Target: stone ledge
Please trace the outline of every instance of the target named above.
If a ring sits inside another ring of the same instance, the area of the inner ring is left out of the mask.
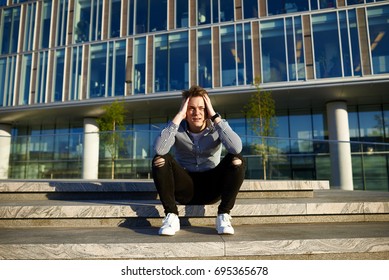
[[[152,180],[106,180],[94,181],[72,180],[48,180],[19,180],[2,180],[0,183],[0,193],[3,192],[139,192],[156,191]],[[302,191],[325,190],[329,189],[329,181],[301,180],[245,180],[242,185],[241,191],[261,191],[265,192],[280,191]]]

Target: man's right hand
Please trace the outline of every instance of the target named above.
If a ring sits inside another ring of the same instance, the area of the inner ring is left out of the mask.
[[[179,125],[180,124],[182,120],[186,119],[187,111],[189,100],[189,98],[185,98],[187,99],[183,99],[181,105],[180,109],[176,116],[173,118],[172,122],[177,125]]]

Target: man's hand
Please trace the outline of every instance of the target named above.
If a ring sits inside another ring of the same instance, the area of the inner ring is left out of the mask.
[[[210,99],[208,95],[209,94],[204,95],[204,100],[208,114],[208,118],[210,118],[214,115],[216,114],[215,110],[214,110]]]
[[[172,122],[177,125],[179,125],[180,124],[182,120],[186,119],[187,110],[189,101],[189,98],[185,98],[187,99],[183,99],[181,105],[180,109],[176,116],[173,118]]]

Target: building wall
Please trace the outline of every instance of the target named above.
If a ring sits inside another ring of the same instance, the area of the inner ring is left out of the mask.
[[[12,124],[14,137],[20,137],[11,154],[11,177],[38,177],[48,173],[31,164],[34,151],[40,151],[37,160],[45,160],[45,169],[56,169],[61,174],[70,168],[69,177],[80,176],[74,166],[75,161],[79,165],[79,140],[84,117],[99,117],[99,107],[118,98],[124,100],[131,110],[127,125],[138,136],[137,146],[127,153],[132,165],[138,159],[146,159],[152,157],[151,144],[156,132],[176,110],[176,106],[169,104],[165,111],[158,108],[160,100],[179,96],[181,90],[197,83],[210,91],[223,114],[246,137],[249,148],[252,131],[242,112],[247,97],[253,90],[252,83],[255,77],[261,76],[262,88],[272,90],[276,101],[279,126],[277,137],[327,140],[325,103],[342,98],[348,105],[351,140],[385,143],[388,138],[388,103],[387,93],[389,73],[389,1],[311,0],[302,1],[230,0],[176,0],[60,0],[22,1],[2,0],[0,6],[0,123]],[[274,178],[302,178],[327,179],[330,174],[317,166],[320,160],[326,164],[328,160],[320,158],[315,150],[297,149],[289,139],[285,153],[298,153],[300,157],[289,158]],[[370,171],[366,173],[362,163],[360,146],[353,151],[354,187],[358,189],[369,188],[366,177],[374,177]],[[375,161],[387,167],[388,157],[381,153],[378,160],[369,158],[375,171]],[[388,169],[381,171],[382,181],[379,188],[388,189]],[[253,167],[247,176],[259,176],[261,167]],[[59,140],[44,140],[47,134],[54,134]],[[36,142],[32,149],[30,140],[32,136]],[[105,172],[101,163],[100,177]],[[86,110],[77,110],[80,103]],[[64,139],[61,133],[71,133]],[[147,163],[137,163],[146,169]],[[62,146],[67,147],[64,152],[60,152]],[[383,145],[380,150],[388,151]],[[58,162],[63,157],[67,160]]]

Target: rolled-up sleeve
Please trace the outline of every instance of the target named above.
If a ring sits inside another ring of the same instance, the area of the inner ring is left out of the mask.
[[[160,134],[155,140],[154,146],[154,150],[157,155],[164,155],[168,153],[174,144],[175,142],[175,137],[177,133],[178,129],[178,126],[172,122],[169,122],[169,123],[165,128],[161,130]]]
[[[227,121],[223,119],[223,120],[216,124],[215,123],[215,128],[216,128],[219,134],[220,139],[222,143],[228,152],[232,154],[237,154],[241,153],[242,149],[242,143],[241,139],[237,133],[232,130]]]

